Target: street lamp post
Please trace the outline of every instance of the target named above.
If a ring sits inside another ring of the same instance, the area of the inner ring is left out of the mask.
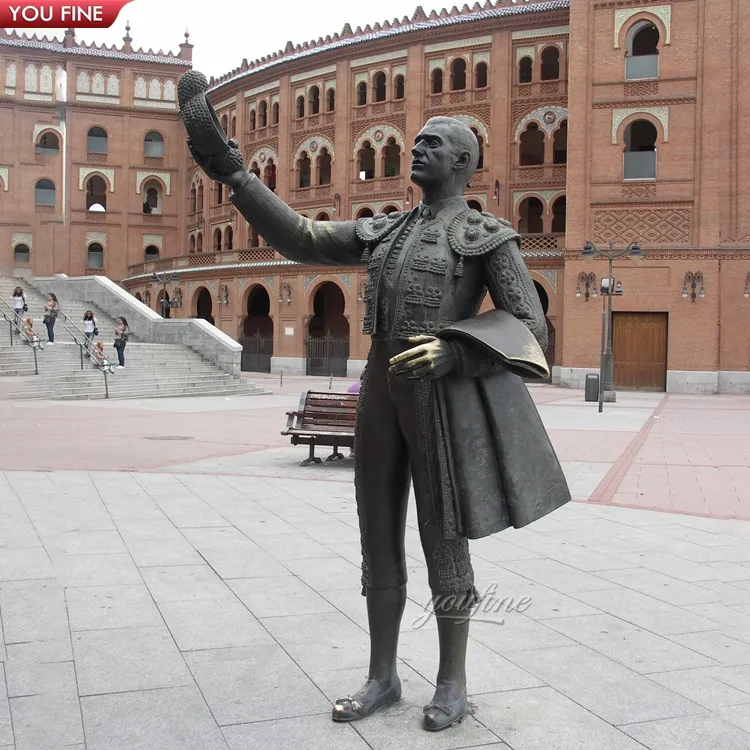
[[[615,251],[614,244],[611,240],[609,252],[600,250],[591,242],[587,240],[582,252],[583,258],[591,258],[596,255],[608,259],[608,277],[601,280],[601,290],[603,301],[602,334],[603,344],[605,340],[604,329],[606,324],[606,342],[602,349],[600,368],[599,413],[603,408],[603,401],[616,402],[616,394],[613,380],[614,372],[612,340],[612,297],[622,295],[622,284],[618,283],[615,288],[613,273],[613,261],[628,254],[631,259],[637,259],[643,257],[638,241],[631,242],[625,249]],[[606,313],[603,311],[606,303]]]
[[[167,284],[171,282],[177,282],[179,279],[179,273],[175,271],[172,271],[168,273],[160,274],[153,272],[151,277],[152,281],[163,285],[163,290],[161,302],[162,312],[162,317],[167,318],[166,312],[168,308],[175,308],[180,305],[180,301],[176,299],[167,299],[167,291],[166,293]]]

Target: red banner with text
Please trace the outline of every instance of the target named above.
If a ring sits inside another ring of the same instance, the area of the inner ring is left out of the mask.
[[[101,0],[89,3],[72,3],[67,0],[50,0],[35,2],[8,2],[0,0],[0,27],[7,28],[41,29],[74,27],[83,29],[90,28],[109,28],[114,24],[122,8],[133,0]]]

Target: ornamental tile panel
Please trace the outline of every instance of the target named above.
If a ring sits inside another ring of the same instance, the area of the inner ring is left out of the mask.
[[[666,29],[666,36],[664,42],[668,46],[671,42],[671,5],[659,5],[657,6],[646,6],[640,7],[619,9],[615,11],[614,26],[614,48],[619,49],[619,34],[624,24],[634,15],[645,12],[654,15],[663,22]]]

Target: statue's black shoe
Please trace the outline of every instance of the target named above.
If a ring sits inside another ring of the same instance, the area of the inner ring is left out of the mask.
[[[401,699],[401,685],[397,677],[395,682],[383,690],[377,690],[377,684],[383,687],[382,683],[378,683],[373,680],[368,681],[365,687],[356,694],[354,698],[348,698],[337,699],[332,710],[332,720],[336,722],[346,722],[355,721],[371,715],[382,708],[397,702]]]
[[[440,731],[461,722],[468,710],[468,702],[464,697],[460,700],[447,704],[438,704],[434,703],[424,707],[423,711],[424,713],[423,726],[425,730],[435,732]]]

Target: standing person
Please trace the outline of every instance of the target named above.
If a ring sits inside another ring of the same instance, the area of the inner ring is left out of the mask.
[[[126,318],[122,317],[118,317],[118,325],[114,332],[115,332],[115,339],[114,346],[117,352],[118,358],[118,364],[117,369],[124,369],[125,364],[124,355],[124,351],[129,335],[129,327]]]
[[[19,336],[19,330],[22,325],[23,315],[28,309],[27,303],[24,291],[21,286],[17,286],[14,290],[12,298],[12,303],[14,314],[14,321],[17,328],[14,333]]]
[[[478,164],[479,151],[475,134],[459,119],[440,117],[430,119],[415,139],[410,179],[422,190],[422,200],[411,211],[341,222],[316,222],[298,215],[245,168],[230,174],[220,168],[225,163],[242,163],[230,153],[223,163],[190,150],[206,175],[231,187],[230,200],[266,241],[289,259],[306,264],[368,267],[363,333],[373,336],[359,401],[355,434],[355,486],[362,544],[362,591],[367,603],[370,637],[370,668],[367,682],[355,693],[334,702],[333,721],[356,721],[401,698],[397,653],[400,624],[406,601],[407,568],[404,541],[411,473],[414,485],[420,533],[436,617],[440,655],[435,694],[424,710],[423,727],[433,732],[461,721],[468,708],[465,662],[471,610],[478,600],[467,541],[535,521],[569,501],[570,492],[544,426],[514,363],[523,362],[521,370],[546,375],[547,326],[539,298],[520,252],[520,237],[507,222],[469,208],[463,194]],[[497,309],[477,316],[487,288]]]
[[[44,308],[45,314],[43,321],[47,329],[49,345],[54,345],[54,328],[57,317],[60,310],[60,306],[56,296],[54,293],[49,293]]]
[[[98,332],[96,317],[91,310],[87,310],[83,317],[83,331],[87,341],[86,342],[87,357],[91,356],[92,342]]]

